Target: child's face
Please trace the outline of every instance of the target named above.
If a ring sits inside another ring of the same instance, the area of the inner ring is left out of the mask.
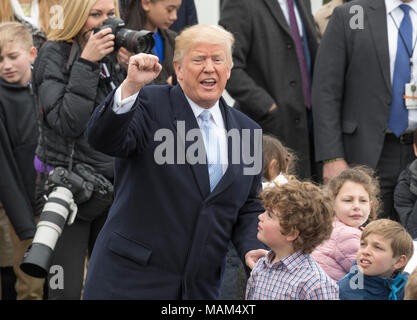
[[[181,0],[161,0],[152,2],[151,0],[142,0],[142,5],[147,17],[146,28],[151,31],[154,31],[158,28],[164,30],[168,29],[177,19],[177,12],[181,4]]]
[[[280,248],[288,245],[289,241],[289,237],[281,233],[281,228],[278,216],[274,213],[273,213],[268,210],[258,216],[259,221],[258,225],[258,229],[257,238],[271,249]]]
[[[13,41],[10,41],[5,44],[0,53],[0,77],[4,79],[6,82],[11,83],[23,85],[27,85],[31,78],[31,69],[30,65],[33,63],[36,56],[36,49],[33,47],[29,50],[22,45]]]
[[[403,255],[399,257],[393,257],[393,252],[391,246],[391,240],[385,238],[381,235],[377,234],[371,234],[360,242],[360,247],[357,254],[357,264],[363,274],[371,276],[390,277],[394,271],[403,267],[406,263],[407,258]]]
[[[346,181],[340,189],[336,197],[335,202],[335,209],[337,218],[345,224],[354,228],[358,228],[366,222],[369,216],[371,208],[371,205],[368,192],[366,190],[361,184],[355,183],[351,181]]]

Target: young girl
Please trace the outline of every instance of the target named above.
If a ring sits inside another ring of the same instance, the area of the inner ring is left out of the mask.
[[[292,174],[294,170],[295,159],[296,160],[295,156],[290,149],[286,147],[276,138],[272,136],[264,134],[263,137],[263,153],[264,157],[263,178],[263,189],[276,185],[280,185],[287,182],[285,175]]]
[[[158,57],[163,68],[158,77],[154,80],[153,84],[164,84],[168,83],[172,84],[172,78],[175,73],[172,61],[174,52],[176,32],[167,29],[177,20],[177,12],[181,4],[181,0],[129,0],[126,8],[124,19],[128,28],[139,30],[145,29],[154,33],[155,45],[152,51]],[[128,58],[129,53],[123,48],[119,51]]]
[[[344,170],[337,176],[330,180],[326,190],[333,202],[336,217],[333,223],[333,230],[329,240],[328,240],[314,250],[312,256],[333,280],[338,281],[349,272],[353,262],[355,261],[357,252],[360,245],[360,239],[363,225],[375,219],[379,206],[378,194],[379,192],[379,185],[377,179],[373,177],[373,172],[369,169],[365,167],[356,167]]]

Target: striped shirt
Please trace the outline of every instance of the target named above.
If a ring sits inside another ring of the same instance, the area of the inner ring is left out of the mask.
[[[246,296],[247,300],[339,300],[339,290],[337,285],[308,254],[304,254],[301,252],[296,252],[272,264],[271,263],[274,257],[274,253],[270,250],[267,255],[259,259],[251,273],[247,283]]]

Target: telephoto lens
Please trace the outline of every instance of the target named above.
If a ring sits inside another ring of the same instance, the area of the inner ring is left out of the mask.
[[[65,225],[68,219],[68,225],[72,224],[75,218],[77,211],[77,206],[74,201],[73,196],[70,190],[64,187],[56,187],[49,195],[48,199],[43,208],[34,238],[31,245],[26,252],[20,267],[24,272],[33,277],[43,278],[47,276],[52,263],[53,254],[56,243],[62,232]]]
[[[116,47],[124,47],[128,50],[136,54],[141,53],[151,53],[155,43],[152,32],[146,30],[142,30],[138,31],[122,28],[116,35],[115,43],[116,41]]]

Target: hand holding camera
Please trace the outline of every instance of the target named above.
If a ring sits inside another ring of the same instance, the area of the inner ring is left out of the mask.
[[[96,33],[91,33],[81,55],[81,58],[88,60],[92,62],[98,62],[106,56],[114,51],[115,41],[114,43],[115,36],[112,32],[112,28],[106,28]]]

